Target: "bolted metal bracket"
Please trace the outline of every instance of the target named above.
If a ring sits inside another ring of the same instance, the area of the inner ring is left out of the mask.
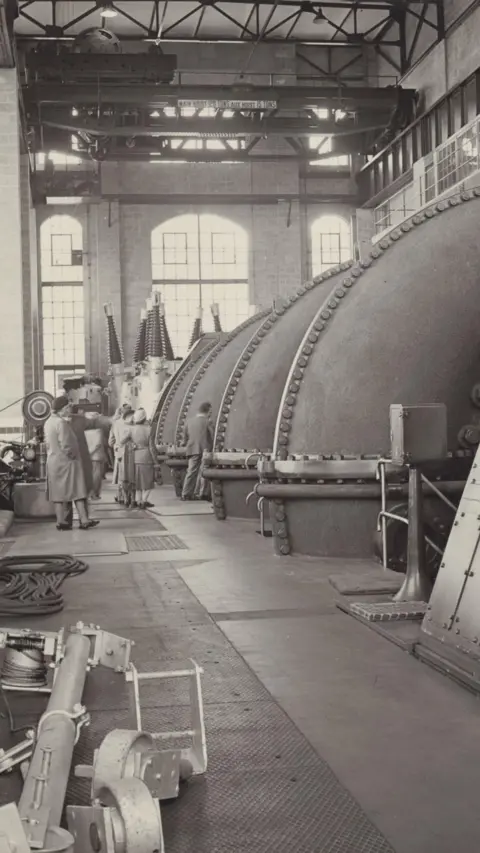
[[[164,842],[159,804],[151,796],[145,784],[140,779],[131,778],[113,781],[99,792],[99,799],[103,805],[98,802],[89,807],[71,806],[66,808],[67,825],[74,839],[74,853],[135,853],[164,853]]]
[[[74,853],[112,853],[116,853],[113,831],[114,810],[97,805],[87,807],[79,806],[69,806],[66,810],[67,827],[75,839],[74,848]]]
[[[191,728],[186,730],[150,733],[153,739],[166,741],[184,738],[191,738],[191,746],[181,749],[181,778],[187,778],[189,774],[200,775],[206,772],[207,766],[207,751],[201,683],[202,668],[198,664],[190,658],[188,666],[182,669],[139,673],[132,663],[126,674],[126,681],[133,684],[137,731],[142,731],[142,725],[140,695],[140,682],[148,680],[163,680],[181,678],[188,678],[189,684]]]
[[[86,626],[82,622],[78,622],[75,626],[71,628],[71,633],[79,633],[92,639],[92,650],[89,663],[93,667],[100,665],[118,672],[126,672],[129,666],[131,650],[134,643],[130,640],[102,630],[98,626],[92,625]]]
[[[170,800],[178,797],[179,789],[181,754],[181,750],[167,750],[163,751],[153,751],[145,755],[142,772],[142,777],[150,792],[153,798],[160,801],[165,800]]]

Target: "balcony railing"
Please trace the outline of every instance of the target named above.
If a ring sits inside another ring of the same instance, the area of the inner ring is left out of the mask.
[[[468,179],[480,171],[480,116],[418,163],[414,171],[414,179],[406,186],[374,208],[375,232],[377,237],[390,229],[399,225],[403,221],[424,206],[430,204],[445,193],[460,186]]]

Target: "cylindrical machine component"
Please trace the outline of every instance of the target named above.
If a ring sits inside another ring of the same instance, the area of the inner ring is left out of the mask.
[[[40,442],[38,446],[37,453],[38,474],[38,478],[42,480],[46,479],[46,457],[47,459],[46,442]]]
[[[380,499],[380,485],[375,483],[317,484],[291,483],[286,484],[268,483],[259,483],[256,492],[259,497],[264,497],[271,500],[278,499],[306,499],[313,498],[333,500],[358,499]],[[438,484],[442,493],[453,495],[462,493],[465,485],[463,481],[446,481]],[[388,495],[389,499],[408,496],[408,484],[388,484]],[[424,494],[432,494],[428,484],[423,482],[422,487]]]
[[[48,809],[47,827],[59,827],[61,819],[77,730],[77,725],[73,717],[82,697],[90,651],[90,639],[80,634],[72,634],[67,639],[64,657],[59,667],[46,711],[40,722],[35,749],[30,764],[18,806],[21,819],[24,824],[27,836],[31,836],[31,830],[36,826],[35,813],[42,809]]]

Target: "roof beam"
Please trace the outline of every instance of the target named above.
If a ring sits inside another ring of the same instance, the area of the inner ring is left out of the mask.
[[[254,135],[259,137],[274,136],[309,136],[313,135],[346,136],[384,128],[388,117],[388,113],[383,116],[383,121],[371,115],[360,123],[348,124],[314,120],[307,118],[277,118],[253,119],[240,117],[228,119],[222,118],[190,118],[168,119],[153,123],[140,123],[136,125],[118,125],[114,120],[84,121],[78,119],[66,121],[41,114],[39,121],[40,126],[55,128],[73,134],[87,134],[91,136],[103,136],[128,138],[137,137],[151,137],[159,134],[170,137],[207,138],[224,139]]]

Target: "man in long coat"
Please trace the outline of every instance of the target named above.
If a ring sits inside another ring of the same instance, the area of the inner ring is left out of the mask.
[[[47,498],[54,503],[58,530],[71,529],[72,525],[66,518],[68,506],[73,500],[77,509],[81,529],[87,529],[94,526],[99,522],[88,520],[87,499],[88,491],[77,439],[71,424],[71,404],[66,396],[60,396],[53,401],[51,415],[45,425],[45,438],[47,449]]]

